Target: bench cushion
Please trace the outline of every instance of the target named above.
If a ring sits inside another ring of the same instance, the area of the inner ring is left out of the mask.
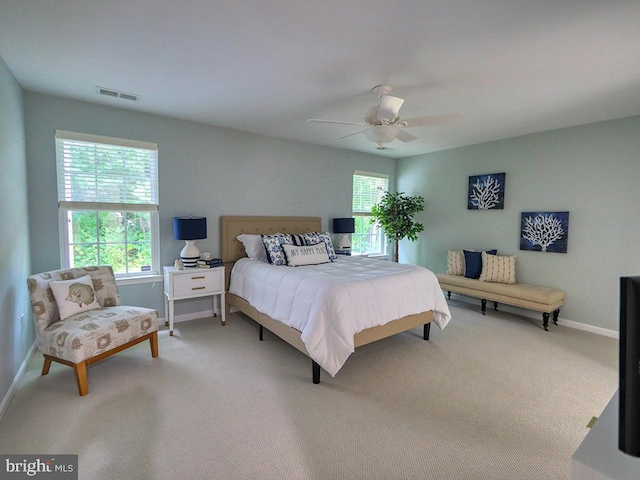
[[[486,282],[461,276],[442,274],[436,274],[442,289],[474,297],[521,307],[543,312],[552,312],[562,306],[565,293],[561,290],[550,287],[523,284],[507,284]]]

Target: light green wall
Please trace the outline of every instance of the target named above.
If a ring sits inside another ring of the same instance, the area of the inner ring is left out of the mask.
[[[640,274],[640,217],[638,213],[640,198],[640,116],[629,118],[546,132],[403,159],[398,162],[397,178],[399,190],[425,197],[425,210],[419,217],[426,227],[417,243],[403,241],[400,248],[401,261],[420,264],[438,272],[446,271],[446,250],[469,248],[482,249],[497,248],[500,254],[517,255],[517,282],[554,286],[566,290],[566,301],[559,318],[617,331],[619,322],[619,276]],[[522,211],[570,211],[568,254],[519,251],[519,222]],[[505,210],[488,211],[467,210],[467,182],[470,175],[506,172]]]
[[[59,268],[59,250],[55,169],[54,132],[59,129],[159,143],[159,183],[161,260],[164,265],[172,264],[185,242],[173,240],[172,217],[178,215],[205,215],[208,221],[208,239],[197,242],[200,250],[219,254],[219,216],[224,215],[314,215],[322,216],[324,229],[329,229],[330,218],[351,214],[351,175],[355,169],[389,174],[392,183],[395,179],[395,160],[375,156],[300,143],[164,117],[29,92],[25,96],[25,114],[27,129],[27,151],[29,174],[30,221],[34,236],[31,252],[34,272]],[[161,283],[121,287],[124,302],[157,308],[163,316],[164,308]],[[211,299],[176,302],[176,315],[211,309]]]
[[[30,274],[29,257],[29,244],[25,139],[22,89],[0,57],[0,173],[0,190],[2,197],[0,206],[0,402],[8,390],[34,340],[34,333],[26,284],[26,278]]]

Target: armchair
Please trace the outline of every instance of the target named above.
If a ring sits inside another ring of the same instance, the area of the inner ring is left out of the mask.
[[[80,396],[86,395],[88,391],[87,366],[146,340],[150,341],[152,357],[158,357],[158,315],[156,310],[146,308],[121,305],[121,300],[112,268],[108,265],[52,271],[31,275],[27,281],[36,330],[37,345],[44,357],[42,375],[47,375],[52,361],[73,367]],[[60,310],[68,310],[67,303],[80,312],[61,319]],[[65,288],[66,297],[58,295],[59,287]],[[61,282],[53,285],[56,290],[55,296],[50,282]],[[84,279],[84,286],[80,280],[88,275],[91,279]],[[77,279],[78,283],[65,281]]]

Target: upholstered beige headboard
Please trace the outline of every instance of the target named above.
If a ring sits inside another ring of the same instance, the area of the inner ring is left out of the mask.
[[[229,262],[234,262],[239,259],[246,256],[243,245],[235,238],[242,233],[254,234],[292,233],[297,234],[322,231],[322,222],[321,217],[283,216],[221,216],[221,236],[222,259],[225,264]]]

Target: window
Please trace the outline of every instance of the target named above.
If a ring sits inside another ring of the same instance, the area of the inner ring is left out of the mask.
[[[56,152],[61,254],[61,264],[63,268],[80,267],[94,265],[111,265],[117,278],[156,275],[160,274],[158,241],[159,235],[157,173],[157,144],[62,131],[56,131]]]
[[[379,202],[388,189],[389,180],[387,175],[356,171],[353,175],[353,188],[352,213],[355,219],[355,232],[352,236],[352,254],[387,255],[387,244],[383,230],[376,225],[372,223],[371,208]]]

